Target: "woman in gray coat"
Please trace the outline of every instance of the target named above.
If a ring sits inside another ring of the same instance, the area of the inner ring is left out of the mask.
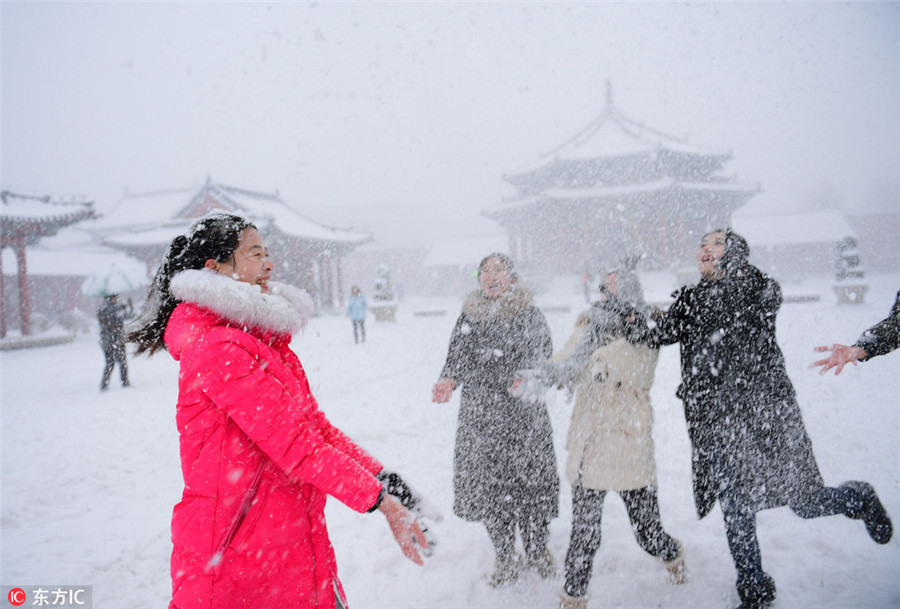
[[[551,333],[543,314],[533,305],[531,293],[518,285],[513,263],[506,255],[494,253],[482,260],[477,273],[481,289],[468,294],[451,336],[448,355],[439,380],[433,388],[433,402],[446,403],[456,387],[462,387],[454,460],[454,513],[465,520],[483,522],[496,551],[496,566],[489,583],[496,588],[516,580],[522,567],[535,569],[545,578],[554,573],[553,559],[547,548],[550,520],[558,514],[559,484],[549,416],[544,403],[511,394],[517,371],[533,368],[552,354]],[[515,537],[517,527],[524,542],[525,564],[515,554]]]

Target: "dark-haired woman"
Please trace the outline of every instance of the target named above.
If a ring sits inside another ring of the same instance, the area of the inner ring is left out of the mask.
[[[388,478],[379,463],[327,421],[312,395],[303,367],[289,347],[292,333],[300,328],[311,311],[311,299],[300,289],[270,281],[273,265],[259,232],[245,217],[223,212],[213,212],[195,222],[187,235],[174,239],[152,285],[141,326],[128,336],[143,353],[166,349],[180,363],[179,392],[176,414],[185,487],[181,502],[174,509],[172,524],[172,609],[299,608],[335,608],[345,604],[324,520],[325,497],[330,494],[358,512],[383,511],[405,555],[421,565],[422,561],[413,541],[428,546],[411,513],[390,493],[396,493],[410,505],[410,498],[396,474]]]
[[[497,252],[484,258],[477,269],[481,289],[468,294],[450,338],[449,352],[439,380],[433,388],[433,402],[446,403],[456,387],[462,387],[454,460],[454,513],[465,520],[483,522],[496,551],[496,565],[488,583],[495,588],[516,581],[522,567],[534,569],[543,577],[549,577],[555,572],[554,561],[547,548],[550,520],[558,514],[559,483],[548,412],[544,403],[510,393],[519,370],[533,368],[552,354],[552,344],[549,328],[543,314],[533,305],[531,292],[519,286],[512,260]],[[523,540],[525,560],[521,561],[515,551],[517,527]]]
[[[676,291],[674,302],[655,328],[636,332],[635,337],[654,345],[680,343],[682,379],[677,394],[683,402],[692,450],[694,496],[699,517],[707,515],[717,499],[723,512],[728,543],[737,572],[737,588],[743,608],[766,607],[775,597],[775,581],[763,571],[756,531],[756,512],[770,507],[789,506],[799,517],[808,518],[839,514],[864,521],[869,534],[877,543],[886,544],[892,536],[892,525],[872,486],[864,482],[848,482],[837,488],[824,486],[775,334],[777,313],[783,299],[778,283],[748,263],[749,247],[743,238],[729,230],[717,230],[703,236],[697,256],[701,282]]]
[[[601,298],[578,317],[572,335],[564,347],[542,368],[548,381],[567,386],[575,396],[566,444],[568,454],[565,470],[566,477],[572,486],[572,527],[565,562],[565,577],[559,609],[586,609],[594,559],[602,540],[602,517],[605,498],[609,492],[616,492],[624,502],[636,541],[649,554],[659,559],[667,570],[671,584],[686,582],[685,550],[681,542],[664,531],[660,514],[653,434],[653,409],[650,397],[659,351],[642,345],[631,344],[624,337],[634,311],[652,312],[644,303],[643,291],[635,269],[638,258],[628,258],[606,274],[600,288]]]

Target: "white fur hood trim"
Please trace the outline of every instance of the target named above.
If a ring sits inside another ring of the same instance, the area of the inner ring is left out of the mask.
[[[278,333],[293,333],[304,328],[309,317],[314,310],[314,304],[307,291],[279,282],[269,282],[269,294],[263,293],[260,286],[238,281],[209,269],[182,271],[173,277],[170,284],[170,292],[174,298],[182,302],[191,302],[210,310],[231,322]]]

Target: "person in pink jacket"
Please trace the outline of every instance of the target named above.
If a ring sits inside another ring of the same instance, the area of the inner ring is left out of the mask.
[[[247,218],[218,210],[195,221],[187,235],[174,239],[154,280],[140,326],[128,335],[140,354],[166,349],[180,364],[178,400],[176,414],[185,489],[173,513],[171,574],[174,588],[170,609],[303,608],[340,608],[346,606],[323,513],[328,494],[359,512],[383,511],[404,555],[421,565],[420,552],[429,546],[412,511],[418,500],[397,474],[385,471],[380,463],[328,422],[316,403],[300,361],[289,347],[292,333],[302,328],[313,306],[305,291],[269,280],[274,268],[260,234]]]

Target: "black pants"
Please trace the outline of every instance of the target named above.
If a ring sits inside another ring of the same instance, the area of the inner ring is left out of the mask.
[[[742,599],[746,595],[753,597],[755,590],[765,581],[757,533],[756,510],[746,506],[736,493],[725,491],[719,498],[724,517],[727,540],[738,576],[737,587]],[[790,504],[790,509],[799,516],[806,519],[839,514],[855,519],[861,518],[862,499],[857,491],[847,488],[835,488],[825,487],[816,495],[804,501]]]
[[[126,351],[124,346],[113,346],[104,348],[104,354],[106,362],[101,383],[101,389],[107,388],[116,362],[119,364],[120,376],[123,386],[129,385],[126,355]]]
[[[594,557],[601,544],[601,523],[603,502],[607,491],[586,489],[580,483],[573,486],[573,519],[571,536],[565,562],[565,591],[571,597],[581,597],[585,595],[591,578]],[[646,487],[641,489],[618,492],[626,507],[635,537],[639,545],[649,554],[662,560],[672,560],[678,556],[678,543],[663,530],[660,518],[657,491],[655,487]]]
[[[516,527],[518,527],[523,544],[526,558],[535,559],[541,556],[545,550],[549,536],[549,529],[550,519],[543,511],[531,510],[526,507],[521,507],[516,513],[508,512],[498,513],[485,518],[484,522],[489,536],[495,549],[498,562],[507,559],[513,555],[515,544]]]
[[[361,333],[362,342],[365,342],[365,333],[364,320],[352,320],[353,329],[354,337],[355,342],[359,342]]]

